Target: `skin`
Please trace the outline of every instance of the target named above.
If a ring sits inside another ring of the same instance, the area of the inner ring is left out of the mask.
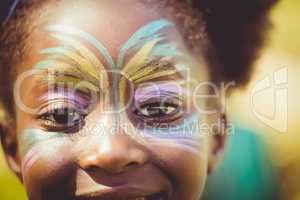
[[[26,188],[30,200],[73,199],[134,199],[164,193],[165,199],[180,200],[194,200],[200,198],[205,182],[207,174],[214,166],[223,149],[224,139],[203,134],[199,128],[192,128],[200,122],[214,123],[219,117],[211,119],[197,111],[191,97],[195,88],[194,84],[187,84],[182,72],[189,71],[192,79],[198,82],[209,79],[205,63],[201,56],[196,56],[186,48],[182,38],[173,22],[162,18],[162,10],[151,8],[138,1],[84,1],[63,1],[54,7],[49,7],[50,12],[35,20],[41,25],[32,32],[29,39],[31,47],[26,57],[18,66],[19,77],[25,72],[33,70],[34,74],[23,79],[18,90],[20,100],[30,111],[16,106],[16,131],[12,131],[7,137],[16,136],[18,154],[13,155],[6,151],[12,168],[19,174]],[[71,112],[70,121],[66,126],[53,121],[53,109],[66,107],[76,111]],[[167,101],[163,108],[168,115],[145,118],[149,113],[152,99],[156,102]],[[142,39],[133,46],[128,45],[130,40],[142,29],[151,26],[143,34],[151,39]],[[72,78],[65,75],[60,76],[56,73],[72,74]],[[158,33],[162,36],[162,41],[154,35]],[[79,123],[71,123],[72,119],[78,119]],[[72,85],[67,88],[61,86],[68,83]],[[149,33],[156,28],[157,32]]]

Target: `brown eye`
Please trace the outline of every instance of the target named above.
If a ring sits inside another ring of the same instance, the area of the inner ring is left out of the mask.
[[[170,115],[177,111],[177,106],[173,105],[163,105],[152,104],[144,106],[136,113],[140,116],[143,116],[148,118],[163,117]]]
[[[170,103],[152,102],[150,103],[151,102],[143,104],[137,109],[136,109],[135,113],[140,119],[151,120],[156,120],[172,118],[174,116],[180,111],[180,106],[176,104]]]
[[[183,113],[184,109],[181,105],[169,102],[162,103],[160,102],[153,102],[151,103],[145,103],[140,106],[135,110],[134,114],[133,121],[137,127],[141,129],[146,127],[149,128],[149,127],[158,128],[168,126],[168,127],[173,126],[174,126],[178,123],[180,123],[183,118]]]
[[[48,129],[57,131],[61,131],[77,127],[83,123],[85,116],[83,115],[75,109],[71,108],[59,108],[48,112],[44,114],[40,117],[41,122],[42,120],[42,125],[46,127]]]
[[[42,119],[57,123],[58,124],[71,124],[75,122],[80,120],[80,118],[81,118],[79,113],[72,109],[58,109],[53,112],[54,113],[49,113],[45,115]]]

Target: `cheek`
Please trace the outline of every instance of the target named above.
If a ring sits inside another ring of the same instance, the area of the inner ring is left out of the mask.
[[[184,120],[183,123],[172,129],[158,129],[144,132],[144,135],[149,148],[163,164],[164,170],[174,180],[175,192],[179,199],[196,199],[201,195],[207,175],[208,151],[208,145],[207,136],[201,133],[199,125],[200,119],[196,114]]]
[[[181,199],[197,199],[201,194],[203,189],[207,174],[207,144],[203,143],[197,153],[193,151],[189,151],[184,148],[181,148],[177,146],[163,145],[165,144],[156,145],[152,145],[152,149],[155,149],[154,152],[156,155],[162,162],[164,169],[173,180],[174,181],[175,191],[174,191],[176,198]]]
[[[25,185],[27,191],[30,197],[34,199],[39,199],[50,194],[59,194],[59,191],[64,192],[60,194],[66,194],[66,192],[71,190],[65,187],[72,185],[70,182],[75,173],[74,171],[75,169],[73,160],[72,152],[70,152],[71,142],[64,138],[52,138],[46,141],[31,141],[31,143],[37,142],[31,147],[26,147],[27,149],[22,158],[22,169],[23,181]],[[25,146],[24,141],[22,146]],[[58,184],[61,187],[57,187]],[[49,200],[49,197],[45,198]]]

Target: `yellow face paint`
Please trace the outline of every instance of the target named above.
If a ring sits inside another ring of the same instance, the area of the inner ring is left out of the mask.
[[[158,58],[173,57],[181,55],[175,44],[171,42],[165,41],[164,30],[173,26],[168,20],[162,19],[149,23],[142,27],[130,37],[128,41],[121,47],[117,61],[114,62],[108,50],[93,36],[85,32],[66,25],[57,25],[51,26],[47,29],[54,34],[50,35],[59,41],[62,45],[55,47],[44,49],[40,52],[50,57],[48,60],[38,63],[35,67],[39,69],[47,69],[56,74],[61,71],[62,77],[49,79],[51,82],[60,81],[70,82],[76,84],[82,80],[91,82],[95,87],[100,89],[105,92],[111,91],[111,97],[115,104],[119,104],[118,108],[125,105],[125,101],[124,94],[126,86],[126,78],[134,84],[141,83],[145,81],[175,74],[176,69],[164,68],[161,64],[155,65],[148,65],[153,60]],[[75,39],[75,37],[81,38],[96,48],[101,56],[105,58],[108,70],[119,70],[119,73],[113,75],[112,81],[113,89],[109,90],[110,81],[107,71],[97,55],[91,51],[88,47],[81,42]],[[125,56],[130,52],[136,52],[124,67]]]

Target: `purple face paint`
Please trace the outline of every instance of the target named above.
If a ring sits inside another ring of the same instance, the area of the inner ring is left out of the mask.
[[[79,109],[85,109],[89,106],[90,100],[87,96],[83,96],[83,95],[77,93],[72,89],[60,88],[58,88],[54,90],[50,90],[46,93],[42,95],[39,99],[40,102],[53,102],[53,104],[55,104],[55,102],[61,103],[64,102],[68,105],[74,105]],[[55,106],[55,105],[52,106],[56,107]]]
[[[139,101],[150,98],[154,96],[167,95],[169,94],[171,96],[176,96],[181,99],[185,99],[186,98],[190,95],[190,91],[185,88],[182,87],[182,86],[175,82],[165,82],[163,83],[156,82],[149,84],[145,84],[145,86],[141,87],[138,88],[135,93],[134,100],[138,102]]]

